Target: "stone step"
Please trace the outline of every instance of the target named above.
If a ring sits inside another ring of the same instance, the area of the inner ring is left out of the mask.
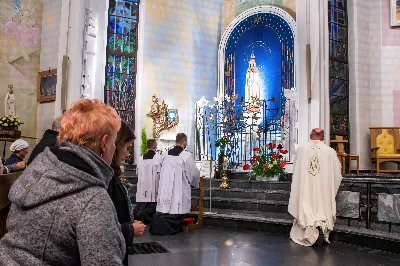
[[[240,210],[259,211],[263,212],[267,212],[286,213],[287,209],[288,201],[268,200],[246,199],[236,198],[232,198],[212,197],[211,203],[213,208],[223,209]],[[209,197],[205,197],[203,204],[204,208],[208,208],[210,203]],[[199,198],[194,196],[192,198],[192,206],[198,206],[198,202]]]
[[[204,222],[206,226],[218,226],[241,229],[246,229],[269,232],[289,234],[292,225],[293,219],[290,214],[286,213],[266,212],[246,210],[235,210],[212,208],[211,213],[206,208],[204,215]],[[389,228],[387,224],[381,224],[373,223],[370,230],[365,228],[365,222],[360,220],[352,220],[349,227],[347,219],[337,218],[334,228],[334,232],[338,232],[347,234],[347,240],[350,240],[348,234],[363,236],[375,239],[371,241],[378,239],[393,241],[396,243],[400,243],[400,226],[396,226],[392,225],[392,232],[389,232]],[[339,236],[333,236],[333,238],[337,237]]]
[[[289,200],[290,192],[286,190],[272,190],[250,189],[239,189],[241,188],[224,189],[213,187],[211,189],[211,197],[226,198],[236,198],[249,199],[270,200],[287,201]],[[199,197],[199,190],[192,190],[192,197]],[[210,188],[206,186],[205,191],[205,196],[210,197]]]
[[[211,188],[212,196],[221,197],[253,198],[260,199],[270,199],[258,193],[263,193],[271,194],[274,190],[279,194],[285,194],[290,195],[290,184],[283,182],[275,183],[277,182],[265,182],[236,180],[229,183],[231,188],[229,189],[220,189],[219,187],[220,183],[216,181],[212,181]],[[377,186],[373,188],[375,193],[385,193],[390,192],[390,194],[400,194],[400,189],[395,186],[389,187],[385,187]],[[362,202],[365,202],[367,196],[365,191],[365,187],[358,186],[351,187],[351,191],[361,191],[361,196]],[[137,179],[126,179],[134,187],[130,189],[130,194],[136,194],[136,189]],[[349,191],[351,186],[345,183],[338,189],[341,191]],[[209,182],[205,182],[205,195],[209,195]],[[372,204],[376,204],[377,196],[374,192],[372,195]],[[192,190],[193,195],[198,195],[198,191],[197,193],[196,190]],[[283,198],[277,200],[289,200],[284,198]],[[240,192],[236,193],[233,192]]]
[[[136,184],[138,181],[138,177],[136,176],[125,176],[126,180],[131,183],[134,184]]]
[[[280,190],[285,190],[290,191],[291,185],[291,181],[272,181],[266,182],[266,181],[232,180],[228,180],[229,188],[252,189],[257,189]],[[374,196],[375,192],[379,193],[400,194],[400,185],[394,184],[373,184],[372,187]],[[363,197],[366,195],[366,184],[355,184],[347,182],[342,182],[339,190],[346,191],[355,191],[361,192]],[[223,180],[219,180],[211,179],[211,187],[219,188],[219,187]],[[205,179],[205,187],[210,187],[210,183],[209,179]]]
[[[223,197],[230,198],[234,197],[239,198],[261,199],[272,200],[289,200],[290,194],[290,190],[274,190],[264,189],[266,190],[260,189],[246,189],[236,188],[226,189],[222,189],[218,187],[211,187],[211,192],[212,190],[211,197]],[[129,190],[129,196],[136,196],[137,187],[135,183]],[[371,197],[372,201],[370,202],[374,205],[378,204],[377,203],[377,195],[373,194]],[[361,202],[365,203],[367,199],[367,194],[361,194]],[[205,196],[209,196],[210,187],[205,187]],[[192,195],[196,196],[200,195],[198,190],[192,190]],[[340,188],[341,191],[347,191],[347,188]]]
[[[212,207],[211,214],[209,209],[205,209],[204,216],[205,217],[229,219],[245,220],[254,221],[265,221],[282,224],[291,225],[293,220],[290,214],[286,212],[280,213],[272,212],[268,212],[248,210],[242,210],[224,209]]]
[[[227,176],[229,180],[249,180],[250,178],[249,172],[233,172],[235,173],[230,172],[229,171]],[[222,177],[220,172],[218,170],[215,174],[215,179],[221,180]],[[282,181],[286,180],[285,179],[285,177],[282,177]]]
[[[231,198],[252,199],[269,200],[288,201],[290,197],[290,192],[285,190],[259,190],[253,189],[249,190],[245,189],[231,189],[227,190],[218,188],[212,188],[211,197],[224,198]],[[131,198],[135,198],[137,190],[136,186],[130,189],[129,190],[129,194]],[[199,194],[199,190],[192,190],[192,198],[198,198]],[[376,205],[377,203],[377,196],[372,194],[372,199],[371,204]],[[209,189],[210,188],[206,188],[204,196],[208,197],[210,196]],[[366,195],[361,195],[361,202],[364,203],[366,202]],[[376,212],[376,208],[372,208],[373,212]],[[362,206],[362,210],[364,209]]]
[[[279,181],[272,181],[268,182],[262,181],[256,181],[254,180],[250,181],[247,179],[231,179],[227,181],[231,188],[252,189],[259,189],[282,190],[290,190],[291,185],[291,181],[287,180]],[[375,192],[379,193],[400,194],[400,184],[373,184],[372,187]],[[348,182],[342,182],[340,189],[341,190],[362,191],[366,189],[366,184],[361,184],[357,183],[355,184]],[[127,181],[133,184],[137,183],[138,179],[136,175],[126,175]],[[212,179],[211,183],[211,187],[219,187],[223,180],[216,179]],[[205,187],[209,187],[210,183],[209,179],[205,179]]]
[[[231,179],[237,180],[240,179],[244,180],[248,180],[250,176],[249,175],[250,172],[232,172],[234,173],[229,172],[228,174],[228,178]],[[284,174],[280,177],[280,181],[286,181],[286,180],[290,181],[291,179],[292,174],[291,173],[288,173]],[[219,178],[220,177],[220,173],[218,171],[216,176]]]
[[[234,198],[216,197],[212,196],[211,205],[212,208],[223,209],[233,212],[242,211],[254,211],[267,212],[286,213],[288,209],[288,200],[276,199],[279,197],[279,193],[271,193],[272,196],[269,195],[265,197],[275,198],[275,199],[266,198],[268,199],[241,198]],[[371,221],[374,222],[379,223],[377,217],[377,209],[375,205],[371,210]],[[210,198],[206,193],[204,200],[203,205],[205,209],[208,209],[210,205]],[[199,195],[192,195],[192,206],[198,206],[199,202]],[[366,209],[364,205],[361,209],[361,215],[362,219],[366,219]],[[338,218],[347,220],[348,222],[348,218],[338,217]],[[352,222],[358,220],[354,219],[351,219]],[[360,222],[363,223],[365,224],[365,222]]]
[[[291,183],[288,181],[273,181],[269,182],[261,181],[237,180],[228,180],[228,185],[229,183],[230,188],[235,189],[235,188],[244,189],[251,189],[272,190],[290,190]],[[212,179],[211,182],[211,187],[219,187],[222,182],[223,181],[219,180]],[[210,187],[210,183],[209,179],[205,179],[205,183],[204,186],[206,187]]]
[[[229,183],[231,188],[229,189],[219,189],[220,182],[212,182],[211,192],[212,191],[211,197],[227,197],[264,199],[279,200],[288,200],[290,195],[290,184],[280,182],[279,184],[271,182],[243,181],[233,181]],[[389,188],[391,193],[400,194],[400,188],[393,187],[391,188],[378,186],[373,188],[375,193],[387,193]],[[353,186],[350,191],[361,191],[361,201],[365,204],[367,196],[365,191],[365,187],[357,186]],[[136,195],[136,188],[137,180],[128,180],[134,187],[129,190],[130,196]],[[351,187],[344,183],[339,190],[342,191],[349,191]],[[377,205],[377,196],[374,192],[372,195],[372,204]],[[205,185],[205,196],[209,195],[210,188],[209,183]],[[198,195],[197,190],[192,190],[192,195]],[[270,195],[276,191],[276,194],[281,194],[280,196],[276,195]],[[288,196],[283,196],[284,193]]]
[[[274,222],[282,224],[292,224],[293,220],[292,216],[286,212],[281,213],[271,212],[256,211],[246,210],[239,210],[215,208],[212,206],[210,214],[210,208],[205,208],[204,213],[204,217],[219,217],[217,218],[225,217],[236,218],[242,220],[248,220],[248,217],[253,217],[250,219],[262,221]],[[341,217],[337,217],[335,225],[348,226],[362,229],[366,227],[366,222],[362,219],[349,219]],[[389,232],[389,223],[371,222],[371,230],[382,232]],[[400,234],[400,225],[391,225],[391,231],[396,234]]]
[[[241,199],[258,200],[283,201],[288,201],[290,196],[290,191],[282,189],[265,189],[241,188],[221,189],[218,187],[211,187],[211,196],[214,200],[216,197],[220,201],[225,198],[227,201],[236,202]],[[137,188],[135,183],[129,190],[129,194],[132,202],[136,202],[136,194]],[[197,200],[192,204],[198,204],[199,191],[193,188],[192,193],[193,200]],[[371,203],[375,206],[372,209],[372,213],[376,214],[377,196],[372,194],[372,199]],[[207,199],[210,197],[210,188],[205,186],[205,194],[204,194]],[[361,195],[361,203],[365,204],[367,195],[363,192]],[[269,184],[267,186],[275,187],[276,186],[280,187],[283,185]],[[265,184],[269,182],[261,182],[261,187],[267,185]],[[341,187],[340,190],[349,190],[345,187]],[[361,207],[363,213],[365,211],[365,207]],[[254,186],[255,182],[251,182],[250,185]],[[243,184],[243,182],[234,182],[236,183]],[[352,189],[353,191],[356,189]]]

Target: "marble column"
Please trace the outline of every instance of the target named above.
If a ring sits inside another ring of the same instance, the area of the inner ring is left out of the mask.
[[[58,52],[58,77],[60,81],[63,71],[67,71],[67,79],[60,82],[57,83],[57,90],[55,108],[55,117],[61,115],[72,103],[81,98],[83,50],[84,26],[85,8],[91,8],[96,13],[98,31],[97,32],[96,45],[97,49],[96,54],[95,78],[95,88],[92,88],[89,98],[103,100],[105,76],[104,74],[105,62],[106,59],[105,54],[107,38],[107,28],[108,18],[107,14],[108,8],[108,0],[86,0],[82,1],[62,0],[59,47]],[[68,63],[63,66],[63,58],[66,54],[68,58]],[[62,88],[66,89],[63,95]]]
[[[328,146],[329,144],[330,127],[329,88],[329,45],[328,22],[328,1],[313,0],[309,0],[308,11],[309,21],[309,41],[311,52],[311,82],[310,123],[311,129],[314,128],[319,127],[324,129],[326,138],[325,141]]]

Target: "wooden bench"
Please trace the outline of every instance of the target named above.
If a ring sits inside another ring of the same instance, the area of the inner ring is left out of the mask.
[[[200,177],[199,190],[199,202],[198,206],[192,207],[191,210],[193,212],[197,212],[197,216],[198,218],[196,224],[195,222],[195,218],[185,218],[184,221],[186,225],[185,230],[185,232],[187,232],[195,230],[201,228],[203,225],[203,209],[204,189],[204,177]]]
[[[10,189],[12,185],[22,173],[23,172],[18,172],[14,173],[5,175],[0,175],[0,239],[5,235],[7,231],[6,226],[6,222],[7,218],[10,208],[11,204],[8,198],[8,194]]]

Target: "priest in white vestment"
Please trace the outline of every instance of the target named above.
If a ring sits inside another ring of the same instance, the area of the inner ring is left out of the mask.
[[[150,224],[153,216],[156,211],[157,199],[158,188],[159,182],[159,176],[161,168],[162,155],[156,154],[157,148],[157,143],[155,139],[149,139],[147,142],[147,147],[148,151],[142,156],[138,159],[137,166],[137,171],[138,177],[136,199],[137,204],[133,212],[135,219],[141,221],[145,224]]]
[[[176,146],[168,152],[168,155],[163,158],[162,162],[159,185],[156,212],[154,216],[149,230],[151,234],[164,235],[172,235],[183,231],[184,219],[190,212],[191,206],[191,187],[199,187],[200,172],[195,163],[194,157],[191,153],[184,151],[187,145],[187,138],[185,134],[179,133],[176,137]]]
[[[336,202],[335,198],[342,179],[341,172],[341,165],[338,159],[337,154],[332,148],[323,143],[324,137],[324,130],[317,128],[310,133],[310,142],[298,149],[295,162],[294,167],[288,211],[295,219],[290,233],[290,237],[295,243],[306,246],[311,246],[315,244],[319,246],[323,244],[324,240],[329,243],[329,234],[333,229],[336,218]]]

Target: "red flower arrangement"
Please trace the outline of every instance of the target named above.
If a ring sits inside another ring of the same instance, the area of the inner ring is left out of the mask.
[[[217,147],[221,147],[221,149],[225,149],[226,145],[230,143],[230,142],[227,136],[225,135],[223,136],[219,139],[218,138],[215,142],[215,146]]]
[[[276,148],[276,144],[274,143],[269,143],[268,145],[268,149],[272,150]]]
[[[289,151],[282,149],[284,148],[282,144],[277,145],[274,143],[270,143],[266,146],[267,150],[263,147],[259,148],[254,148],[253,151],[259,153],[253,156],[250,160],[251,166],[247,164],[243,165],[243,170],[247,170],[251,169],[250,175],[257,177],[270,177],[279,175],[285,172],[285,168],[287,163],[286,160],[282,154],[287,154]]]
[[[253,163],[259,160],[259,156],[256,155],[254,156],[250,159],[250,163],[253,164],[255,164]]]

